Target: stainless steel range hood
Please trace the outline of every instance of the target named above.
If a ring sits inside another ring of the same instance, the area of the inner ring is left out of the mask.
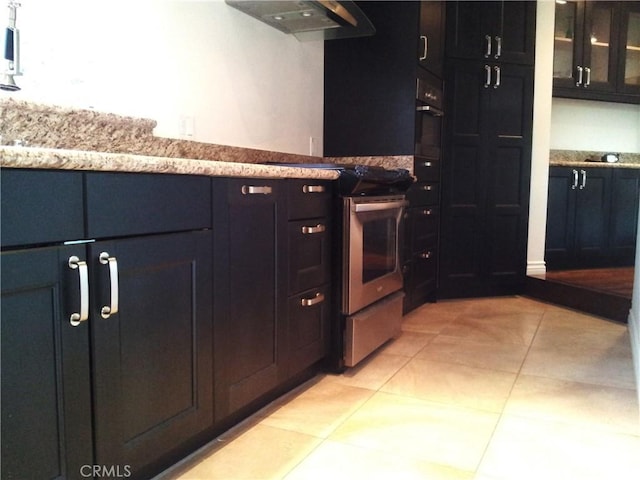
[[[374,35],[375,31],[374,27],[366,16],[353,1],[333,1],[329,0],[307,1],[285,0],[225,0],[227,4],[287,34],[293,34],[301,41],[318,40],[326,40]]]

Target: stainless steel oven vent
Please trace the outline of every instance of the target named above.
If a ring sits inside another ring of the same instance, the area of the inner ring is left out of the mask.
[[[310,1],[278,0],[225,0],[227,4],[287,34],[293,34],[300,40],[325,40],[373,35],[376,30],[364,13],[352,1],[332,1],[328,0]]]

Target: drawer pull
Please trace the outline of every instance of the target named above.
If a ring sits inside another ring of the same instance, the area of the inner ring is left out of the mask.
[[[432,167],[432,162],[430,161],[425,161],[424,163],[423,161],[423,166],[426,167]]]
[[[430,216],[433,215],[433,210],[431,209],[424,209],[422,212],[422,214],[426,216]]]
[[[71,256],[68,260],[68,266],[72,269],[77,269],[79,273],[80,305],[80,312],[72,313],[70,317],[70,324],[75,327],[88,319],[89,309],[89,295],[88,272],[87,264],[85,261],[81,261],[77,256]]]
[[[100,263],[109,267],[110,283],[110,305],[102,306],[101,311],[101,317],[105,319],[109,318],[112,315],[118,313],[119,307],[119,290],[118,269],[117,258],[109,256],[108,252],[102,252],[99,257]]]
[[[325,186],[321,185],[303,185],[302,189],[303,193],[324,193],[326,190]]]
[[[319,224],[315,226],[303,226],[301,230],[303,234],[310,234],[321,233],[325,231],[326,229],[325,225],[321,224]]]
[[[431,185],[424,185],[420,188],[422,188],[422,190],[427,191],[431,191],[433,190],[433,186]]]
[[[241,191],[243,195],[254,194],[262,194],[267,195],[272,193],[272,187],[268,186],[253,186],[243,185],[241,189]]]
[[[431,250],[420,254],[420,258],[423,259],[427,259],[431,258],[432,254]]]
[[[311,298],[302,298],[301,301],[301,305],[304,307],[308,307],[316,305],[323,302],[325,299],[325,295],[319,292],[313,297]]]

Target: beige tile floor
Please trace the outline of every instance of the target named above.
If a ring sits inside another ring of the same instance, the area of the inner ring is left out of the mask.
[[[627,326],[521,297],[483,299],[448,301],[423,306],[404,318],[402,335],[379,350],[364,363],[342,375],[322,375],[260,412],[241,428],[161,475],[161,479],[192,480],[424,479],[537,480],[640,479],[640,421]]]

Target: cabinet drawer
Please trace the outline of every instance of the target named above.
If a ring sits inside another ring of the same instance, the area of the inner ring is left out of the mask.
[[[328,216],[331,208],[332,182],[308,179],[287,180],[289,219],[296,219]]]
[[[435,206],[426,207],[412,208],[411,214],[413,225],[412,231],[413,235],[412,241],[413,245],[412,250],[413,254],[428,248],[437,248],[439,233],[439,207]]]
[[[211,180],[206,177],[179,175],[111,173],[87,173],[86,180],[87,196],[87,235],[91,238],[101,238],[143,234],[192,230],[211,227]]]
[[[289,222],[288,230],[289,244],[289,294],[293,294],[327,282],[330,274],[330,226],[325,217],[312,219]]]
[[[2,169],[1,180],[1,191],[2,195],[1,214],[2,220],[1,239],[2,247],[59,242],[84,238],[83,196],[82,173],[78,172],[59,171]]]
[[[418,181],[418,182],[427,181],[439,181],[440,177],[440,160],[436,158],[421,157],[417,157],[414,162],[414,173]]]
[[[439,203],[440,191],[440,187],[438,182],[418,182],[412,185],[407,194],[407,198],[411,205],[431,205]]]
[[[327,351],[329,335],[329,326],[330,302],[328,285],[319,287],[308,290],[289,298],[288,304],[289,322],[289,344],[290,350],[289,369],[291,374],[304,369],[324,357]]]

